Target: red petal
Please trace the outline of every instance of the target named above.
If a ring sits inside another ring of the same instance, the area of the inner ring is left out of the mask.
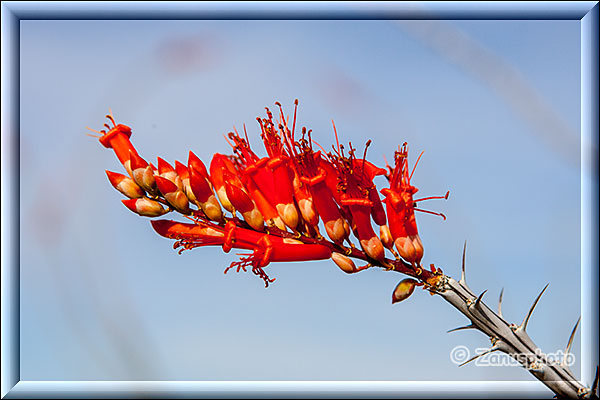
[[[155,175],[155,180],[158,188],[163,195],[174,192],[178,190],[178,187],[173,182],[166,178],[157,175],[156,177]]]

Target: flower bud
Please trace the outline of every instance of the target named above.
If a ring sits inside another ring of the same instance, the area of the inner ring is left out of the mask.
[[[410,278],[406,278],[399,283],[394,290],[392,297],[392,304],[402,301],[408,298],[414,291],[415,286],[418,284],[418,281]]]
[[[376,236],[373,236],[367,239],[361,239],[360,242],[362,248],[366,254],[370,257],[379,261],[383,261],[385,257],[385,253],[384,248],[380,239]]]
[[[130,162],[131,174],[133,178],[138,185],[149,193],[153,195],[157,194],[157,190],[156,185],[154,178],[154,174],[153,170],[149,164],[142,158],[136,153],[130,151]]]
[[[380,237],[383,245],[388,249],[393,249],[394,242],[389,228],[386,224],[380,226]]]
[[[127,197],[131,198],[135,198],[144,197],[145,193],[134,181],[134,180],[124,175],[106,170],[106,173],[111,183],[116,189]]]
[[[203,177],[208,178],[209,176],[208,172],[204,163],[190,150],[189,152],[188,161],[188,168],[193,168],[195,169],[202,174]]]
[[[158,172],[160,176],[165,178],[169,180],[175,184],[179,189],[179,190],[183,190],[183,185],[180,177],[172,166],[167,162],[163,159],[157,156],[158,166]]]
[[[161,176],[156,176],[155,178],[158,188],[168,202],[178,211],[185,214],[189,212],[189,202],[187,197],[173,182],[168,179]]]
[[[162,215],[168,212],[159,202],[145,198],[122,200],[123,204],[132,211],[139,215],[149,217],[157,217]]]
[[[357,268],[354,262],[348,257],[342,254],[336,252],[332,252],[331,258],[338,267],[343,271],[349,274],[352,273],[357,272]]]

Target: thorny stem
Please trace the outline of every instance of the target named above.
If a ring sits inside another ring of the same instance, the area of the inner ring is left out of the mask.
[[[324,238],[316,239],[303,236],[298,239],[306,243],[317,243],[329,246],[334,251],[368,262],[372,265],[405,274],[417,279],[432,293],[437,294],[469,319],[472,323],[465,328],[478,330],[490,338],[491,346],[488,352],[500,351],[507,354],[517,361],[535,377],[555,393],[557,398],[586,399],[599,399],[595,390],[597,386],[590,389],[576,379],[568,366],[555,362],[550,361],[529,336],[525,330],[528,318],[519,326],[508,322],[488,307],[482,300],[484,292],[477,297],[464,281],[459,282],[437,270],[429,271],[425,269],[415,268],[401,259],[395,260],[386,259],[384,263],[394,268],[389,268],[368,257],[365,253],[354,246],[349,254],[347,249],[330,242]],[[288,236],[288,232],[278,231],[277,234]]]
[[[465,283],[461,283],[448,276],[444,276],[443,283],[439,289],[440,296],[469,319],[473,328],[479,330],[490,338],[492,344],[491,351],[500,351],[507,354],[517,361],[533,375],[551,390],[560,398],[576,398],[598,399],[598,395],[577,380],[567,366],[559,363],[549,361],[546,355],[542,353],[529,336],[523,326],[519,326],[509,323],[493,311],[482,301],[477,302],[477,297]]]

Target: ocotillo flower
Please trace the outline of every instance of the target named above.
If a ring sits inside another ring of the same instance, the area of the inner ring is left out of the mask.
[[[418,232],[414,210],[441,216],[445,219],[446,217],[442,214],[416,208],[417,201],[420,201],[437,198],[448,198],[449,192],[444,196],[436,196],[415,200],[412,196],[419,190],[411,184],[411,178],[418,163],[418,159],[411,173],[408,172],[408,146],[405,142],[400,149],[395,152],[395,167],[392,171],[390,179],[390,188],[385,188],[380,191],[386,198],[386,205],[390,231],[396,247],[401,256],[407,261],[419,265],[423,255],[423,245]]]
[[[406,144],[396,154],[396,164],[389,176],[390,188],[382,190],[386,204],[384,208],[374,183],[375,176],[386,174],[386,170],[368,161],[365,154],[358,159],[352,146],[346,156],[334,129],[336,144],[333,153],[326,154],[322,147],[314,142],[321,150],[313,151],[312,131],[302,128],[302,136],[297,142],[295,138],[296,111],[290,128],[280,104],[276,103],[280,112],[277,123],[267,108],[267,118],[258,118],[261,137],[268,155],[260,157],[251,149],[245,127],[243,139],[235,130],[227,135],[234,155],[213,154],[209,170],[193,152],[189,151],[187,165],[176,160],[173,165],[158,156],[157,169],[141,157],[130,142],[131,129],[123,124],[116,125],[111,115],[107,116],[113,126],[105,125],[108,131],[99,131],[101,144],[113,149],[131,177],[107,171],[110,183],[130,200],[122,200],[125,206],[139,215],[154,218],[169,212],[176,212],[186,217],[191,223],[162,220],[152,221],[154,229],[162,236],[176,240],[175,247],[184,250],[206,245],[219,245],[227,253],[233,248],[252,251],[228,267],[246,271],[247,266],[268,285],[272,281],[263,270],[270,262],[304,261],[330,259],[345,273],[355,273],[375,265],[400,270],[414,276],[418,273],[404,261],[419,266],[423,252],[414,214],[416,203],[412,196],[417,190],[409,181]],[[394,299],[398,301],[412,290],[412,281],[407,281],[404,286],[397,288]],[[405,261],[386,259],[385,248],[392,249],[394,244]],[[436,272],[424,271],[419,279],[429,285]],[[320,219],[331,242],[319,235]],[[351,231],[359,241],[360,248],[355,247],[350,238]],[[352,258],[367,261],[366,265],[357,267]],[[379,225],[381,239],[375,232],[372,224]],[[221,206],[230,212],[231,216],[224,215]],[[346,240],[351,247],[343,246]]]
[[[374,231],[371,224],[371,216],[374,202],[370,200],[370,191],[373,187],[372,178],[365,173],[364,169],[364,156],[363,163],[356,163],[355,151],[350,144],[350,149],[349,156],[345,156],[341,146],[335,155],[330,153],[330,157],[337,173],[339,182],[337,186],[340,194],[340,202],[343,207],[347,208],[351,218],[351,223],[352,229],[359,240],[361,246],[368,256],[379,261],[385,260],[385,253],[383,245],[381,241]],[[380,201],[378,196],[375,192],[378,201]]]

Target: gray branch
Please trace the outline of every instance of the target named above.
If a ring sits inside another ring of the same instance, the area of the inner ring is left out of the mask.
[[[470,320],[472,324],[451,331],[470,328],[479,330],[488,336],[491,341],[491,348],[481,355],[496,351],[500,351],[507,354],[517,361],[537,379],[543,383],[560,398],[585,399],[599,399],[595,391],[579,382],[565,363],[549,361],[545,354],[538,348],[526,332],[527,323],[538,301],[546,288],[538,296],[521,325],[517,325],[509,323],[491,309],[483,302],[482,298],[485,291],[478,296],[467,286],[463,276],[460,283],[452,278],[445,276],[442,282],[433,290]],[[568,343],[571,344],[573,335],[572,333]]]

